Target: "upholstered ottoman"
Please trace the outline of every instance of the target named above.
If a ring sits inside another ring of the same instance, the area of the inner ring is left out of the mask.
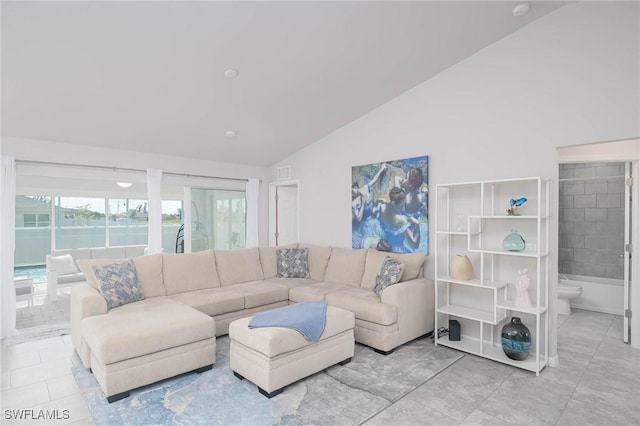
[[[209,316],[173,300],[165,298],[150,298],[142,301],[118,307],[109,311],[108,315],[93,316],[83,319],[81,325],[83,334],[91,352],[91,370],[110,403],[128,396],[130,390],[181,374],[193,371],[201,372],[210,369],[215,362],[216,341],[215,334],[215,320]]]
[[[344,365],[350,361],[354,353],[354,331],[355,319],[353,313],[333,306],[327,306],[326,323],[324,331],[317,342],[308,341],[296,330],[281,327],[249,328],[250,318],[239,319],[231,323],[229,328],[230,346],[230,368],[239,379],[246,378],[258,386],[259,392],[269,398],[279,394],[288,385],[338,363]]]

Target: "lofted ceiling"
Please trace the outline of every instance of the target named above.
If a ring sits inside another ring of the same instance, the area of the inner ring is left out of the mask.
[[[511,11],[519,2],[500,1],[350,2],[188,2],[184,1],[100,2],[2,2],[2,135],[261,166],[268,166],[327,135],[534,20],[559,7],[566,2],[532,2],[530,13],[515,18]],[[234,80],[224,77],[226,69],[236,69],[240,73]],[[230,130],[238,132],[232,139],[224,134]]]

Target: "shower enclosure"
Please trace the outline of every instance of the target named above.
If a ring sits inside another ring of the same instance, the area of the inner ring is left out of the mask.
[[[598,311],[624,316],[628,311],[630,256],[629,240],[631,233],[630,208],[630,163],[615,162],[617,163],[584,163],[560,164],[559,181],[559,281],[579,285],[583,290],[582,295],[572,302],[573,307]],[[628,341],[628,317],[624,317],[624,340]]]

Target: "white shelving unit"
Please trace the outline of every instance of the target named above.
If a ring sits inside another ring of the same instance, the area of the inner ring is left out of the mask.
[[[549,182],[539,177],[528,178],[442,184],[436,186],[435,297],[436,302],[435,329],[442,327],[447,328],[450,319],[458,320],[461,325],[461,340],[452,342],[446,334],[438,339],[436,331],[435,344],[446,346],[534,372],[538,375],[548,362],[548,303],[549,269],[548,243],[549,239]],[[512,360],[504,354],[501,344],[501,329],[514,316],[520,317],[532,334],[531,353],[525,361]],[[454,256],[465,254],[471,260],[474,270],[473,279],[467,281],[453,279],[449,274],[449,266]],[[522,307],[515,304],[515,284],[520,269],[527,268],[530,285],[528,291],[533,307]],[[502,248],[502,240],[515,229],[525,239],[525,248],[522,252],[507,251]],[[526,196],[527,202],[519,208],[520,216],[507,216],[510,200]]]

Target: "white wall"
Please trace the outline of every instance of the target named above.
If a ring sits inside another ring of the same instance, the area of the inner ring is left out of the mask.
[[[640,136],[639,3],[597,3],[585,2],[566,5],[503,39],[310,146],[274,165],[271,176],[275,178],[275,167],[291,164],[293,179],[299,179],[303,190],[300,196],[300,238],[302,242],[351,247],[350,187],[352,166],[428,154],[430,158],[429,183],[431,188],[440,183],[499,178],[542,176],[557,181],[558,169],[556,147]],[[554,218],[551,223],[551,277],[557,276],[557,184],[552,184],[551,205]],[[427,262],[426,275],[432,278],[434,273],[432,253]],[[555,318],[552,314],[551,341],[555,343]],[[555,295],[555,286],[551,286],[551,300]],[[555,355],[555,344],[551,343],[550,352]],[[435,210],[431,196],[430,211]]]
[[[99,171],[88,169],[49,167],[38,165],[20,165],[19,160],[54,162],[146,170],[148,168],[160,169],[165,172],[180,173],[195,175],[228,177],[244,179],[253,177],[261,179],[260,192],[260,245],[268,245],[268,168],[199,160],[182,157],[176,157],[101,148],[84,147],[80,145],[7,137],[2,140],[2,155],[14,156],[18,162],[17,173],[47,174],[65,178],[74,176],[83,179],[113,178],[113,174],[117,173],[125,178],[124,180],[135,182],[146,182],[146,175],[142,173]],[[172,176],[164,176],[162,181],[174,186],[188,183],[194,186],[210,186],[225,189],[245,189],[246,182],[236,181],[180,178]]]
[[[557,179],[556,147],[589,142],[629,138],[640,134],[638,94],[640,90],[638,3],[577,3],[563,7],[489,47],[319,141],[274,165],[270,175],[275,178],[275,167],[292,164],[292,178],[301,180],[301,241],[347,247],[351,245],[350,184],[352,166],[428,154],[430,158],[429,182],[432,187],[438,183],[497,178],[540,176]]]

